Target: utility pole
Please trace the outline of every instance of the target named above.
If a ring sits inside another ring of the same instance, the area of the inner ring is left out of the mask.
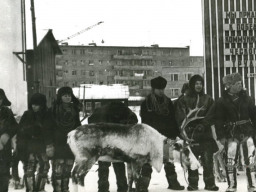
[[[36,22],[35,13],[34,0],[31,0],[31,11],[32,25],[33,42],[33,45],[34,51],[37,46],[37,42],[36,27]]]
[[[36,52],[35,52],[37,45],[37,41],[36,26],[35,9],[34,4],[34,0],[31,0],[31,10],[32,26],[33,42],[33,51],[34,59],[32,67],[33,74],[34,88],[34,93],[39,92],[39,82],[37,78],[38,78],[37,72],[36,61],[37,61],[36,56]]]

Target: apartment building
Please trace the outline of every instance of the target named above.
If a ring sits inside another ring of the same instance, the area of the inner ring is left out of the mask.
[[[145,96],[151,91],[150,82],[151,79],[160,75],[166,78],[168,82],[166,89],[166,93],[168,96],[173,98],[178,96],[183,83],[187,81],[194,74],[203,74],[203,57],[190,57],[189,52],[189,47],[159,47],[157,44],[150,47],[137,47],[103,46],[73,46],[67,45],[60,45],[63,55],[56,56],[57,82],[58,87],[65,86],[77,87],[81,84],[96,84],[100,85],[119,84],[128,85],[129,87],[130,96]]]

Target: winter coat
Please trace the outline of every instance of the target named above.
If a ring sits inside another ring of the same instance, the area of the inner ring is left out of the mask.
[[[72,159],[75,157],[74,156],[70,149],[68,144],[67,143],[67,136],[69,132],[75,129],[79,126],[81,125],[80,119],[79,116],[79,109],[72,103],[70,104],[71,108],[70,106],[71,111],[65,111],[62,107],[63,104],[57,104],[55,103],[53,107],[50,109],[52,118],[53,119],[54,125],[52,129],[48,130],[48,134],[50,135],[47,140],[47,144],[54,144],[55,150],[53,159]],[[72,120],[72,122],[73,122],[71,126],[66,126],[60,121]]]
[[[238,99],[234,101],[233,100],[226,90],[222,97],[217,100],[211,108],[206,118],[206,123],[211,124],[215,124],[217,139],[228,138],[232,137],[230,134],[231,129],[234,128],[234,129],[232,134],[237,135],[243,134],[245,136],[251,136],[255,135],[256,115],[256,108],[253,99],[247,95],[245,91],[242,90],[238,95]],[[231,124],[242,120],[248,120],[252,121],[241,125],[234,126]]]
[[[140,114],[142,123],[148,124],[149,125],[155,129],[160,133],[168,138],[175,139],[178,135],[179,137],[179,131],[175,117],[174,106],[170,98],[168,98],[168,114],[165,115],[159,114],[155,111],[151,110],[152,108],[152,103],[150,99],[150,95],[148,95],[141,105],[141,109]]]
[[[24,112],[19,123],[19,127],[17,137],[17,143],[18,155],[21,160],[25,160],[27,159],[29,154],[32,153],[36,153],[38,154],[45,153],[46,148],[46,144],[45,141],[48,135],[47,134],[47,128],[51,123],[52,119],[51,118],[49,112],[45,111],[34,112],[31,108],[30,110]]]
[[[204,124],[203,123],[204,119],[214,102],[212,98],[208,95],[203,93],[197,94],[195,92],[191,92],[186,95],[180,98],[177,102],[176,108],[175,110],[175,114],[177,121],[179,127],[181,127],[182,123],[187,116],[190,110],[194,110],[197,106],[199,109],[202,108],[198,113],[197,115],[198,117],[202,117],[201,119],[195,120],[188,124],[188,125],[185,129],[187,134],[190,139],[194,139],[195,141],[200,143],[206,146],[209,146],[209,142],[212,146],[212,150],[215,152],[217,150],[217,146],[216,143],[213,138],[211,127]],[[200,123],[203,127],[202,131],[197,130],[196,125],[197,127]],[[194,116],[194,112],[192,116],[193,118]],[[199,97],[199,102],[198,100]],[[198,106],[197,104],[198,101]]]
[[[134,124],[138,123],[138,120],[136,114],[132,112],[129,108],[122,103],[117,102],[113,102],[111,103],[96,109],[93,113],[88,119],[88,123],[97,123],[101,122],[110,123],[129,124]]]
[[[12,110],[5,106],[1,106],[3,107],[0,107],[0,136],[4,135],[2,134],[6,134],[10,137],[9,138],[8,142],[4,146],[3,150],[0,150],[0,165],[2,160],[7,161],[11,161],[11,139],[17,132],[18,125],[15,119]]]

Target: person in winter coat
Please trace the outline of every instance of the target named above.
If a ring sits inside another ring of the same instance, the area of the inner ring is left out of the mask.
[[[89,124],[94,123],[98,123],[103,122],[108,123],[129,124],[137,124],[138,120],[136,114],[131,111],[124,103],[120,102],[116,101],[118,102],[112,102],[95,110],[92,115],[88,118],[88,122]],[[109,162],[98,161],[99,168],[98,169],[98,178],[99,176],[98,185],[98,192],[108,192],[109,190],[109,181],[108,183],[109,169],[111,163]],[[117,188],[117,192],[126,192],[128,188],[126,175],[125,168],[125,164],[122,162],[116,162],[111,164],[113,164],[114,171],[116,175]]]
[[[36,93],[31,96],[29,104],[28,110],[24,112],[19,123],[19,127],[17,135],[17,150],[18,156],[22,161],[24,165],[24,175],[26,190],[28,192],[36,192],[43,191],[47,180],[47,176],[49,168],[49,162],[48,158],[46,154],[46,146],[45,144],[46,130],[51,120],[49,113],[47,111],[46,100],[46,96],[40,93]],[[37,173],[36,178],[35,175],[36,171]]]
[[[170,98],[169,98],[164,94],[164,90],[166,86],[167,82],[163,77],[159,76],[159,77],[152,79],[151,82],[152,91],[151,92],[142,103],[141,106],[140,114],[142,122],[149,125],[155,129],[160,133],[170,139],[174,141],[178,135],[179,137],[179,130],[175,119],[175,115],[174,106]],[[169,185],[168,189],[179,190],[183,190],[185,187],[180,185],[177,179],[177,175],[175,171],[175,167],[173,163],[167,162],[164,166],[165,171],[167,180]],[[141,192],[146,192],[150,182],[152,170],[151,166],[148,164],[144,164],[141,171],[141,175],[138,182],[139,187]]]
[[[0,192],[7,192],[8,190],[9,181],[10,173],[10,164],[12,157],[11,138],[16,134],[17,130],[17,123],[15,119],[12,111],[7,107],[11,106],[11,103],[7,98],[3,89],[0,89]]]
[[[189,139],[189,143],[192,139],[195,145],[191,145],[191,149],[194,154],[198,159],[200,155],[202,159],[203,171],[203,178],[205,185],[205,190],[216,191],[219,189],[215,184],[215,178],[213,172],[213,155],[217,150],[217,146],[215,141],[212,135],[211,128],[203,126],[203,125],[199,123],[203,120],[213,103],[213,99],[208,95],[204,93],[204,82],[203,78],[199,75],[195,75],[190,78],[189,85],[189,89],[187,93],[177,101],[176,110],[175,108],[176,113],[175,115],[178,124],[181,129],[181,136],[184,130],[188,138],[182,138],[185,139]],[[192,191],[198,190],[198,186],[199,176],[198,170],[194,170],[188,169],[188,179],[189,185],[187,190]],[[200,119],[196,119],[190,123],[185,127],[181,127],[183,122],[187,121],[190,118],[195,117],[196,111],[189,117],[189,112],[196,109],[198,111],[197,115]]]
[[[254,143],[256,119],[256,108],[253,99],[243,90],[242,81],[242,76],[238,73],[233,73],[223,77],[223,83],[226,89],[223,93],[222,97],[217,100],[210,110],[206,118],[205,123],[211,124],[215,124],[216,130],[217,139],[225,146],[226,155],[225,159],[226,163],[226,169],[228,185],[227,192],[236,191],[237,187],[237,174],[238,154],[240,149],[241,158],[246,169],[247,183],[247,187],[249,192],[256,192],[255,169],[255,143]]]
[[[54,123],[53,129],[49,129],[48,132],[47,149],[48,152],[54,153],[52,164],[52,184],[55,192],[69,192],[69,181],[74,162],[74,156],[72,152],[67,143],[67,134],[76,128],[81,125],[79,117],[80,105],[79,100],[75,97],[73,93],[72,88],[68,87],[61,87],[57,92],[57,99],[54,103],[51,109],[52,116]]]

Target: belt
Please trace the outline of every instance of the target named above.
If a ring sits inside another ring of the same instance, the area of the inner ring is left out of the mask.
[[[226,124],[229,125],[236,126],[243,125],[249,123],[251,123],[251,120],[239,120],[241,121],[230,122]]]

